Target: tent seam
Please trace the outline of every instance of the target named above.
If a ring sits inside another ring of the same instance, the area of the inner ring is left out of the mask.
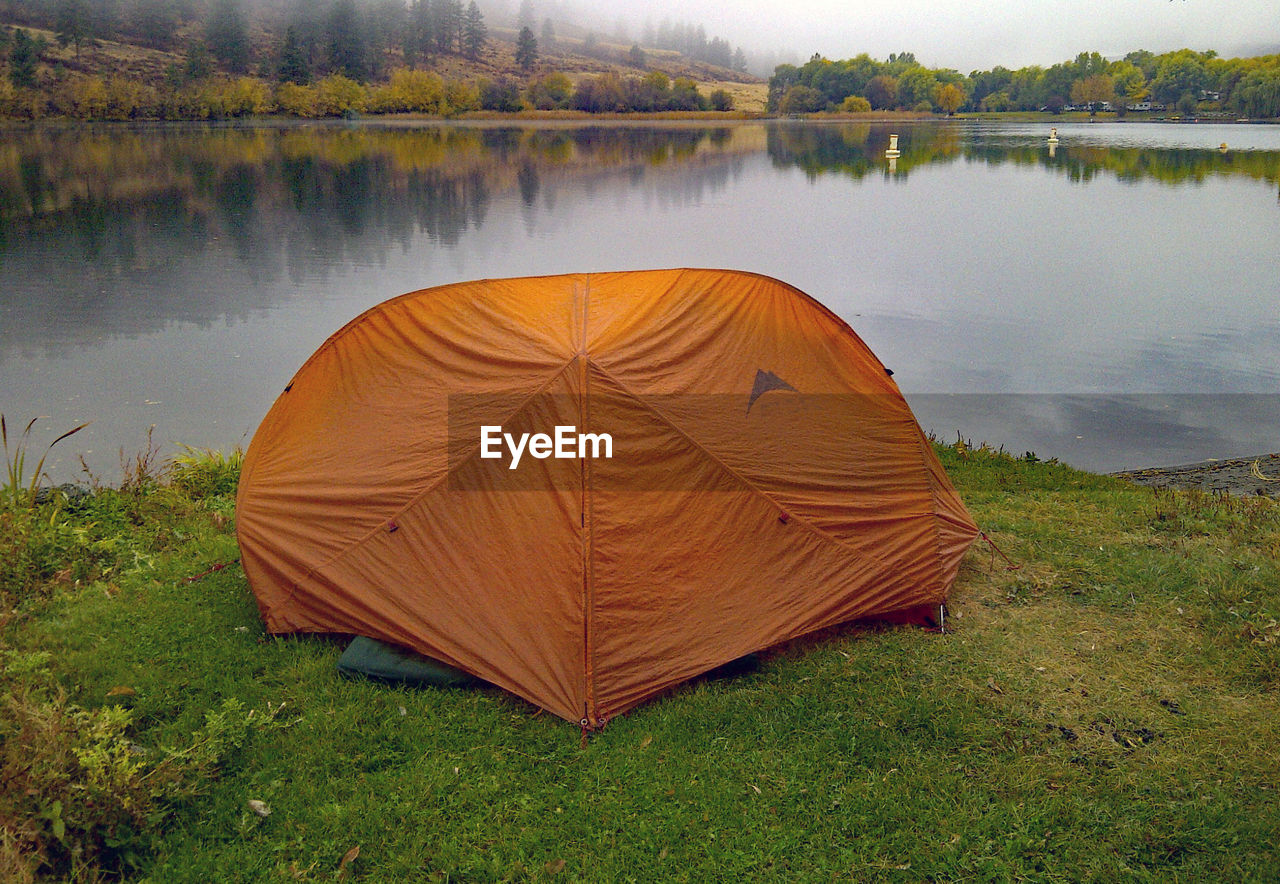
[[[814,535],[851,553],[869,558],[881,565],[888,565],[874,553],[858,550],[810,521],[787,510],[767,492],[759,487],[690,435],[665,413],[634,391],[597,362],[587,359],[591,364],[647,410],[659,417],[663,423],[676,432],[705,456],[758,497],[767,501],[784,515],[802,525]],[[937,503],[930,489],[929,496],[935,508]],[[921,518],[930,517],[928,512],[910,518]]]
[[[392,521],[411,509],[448,480],[453,470],[446,468],[441,477],[410,499],[407,503],[374,526],[367,532],[323,562],[314,567],[295,583],[284,603],[291,601],[301,587],[316,575],[349,555],[385,530],[387,519]],[[576,353],[552,375],[508,414],[504,423],[509,422],[510,418],[520,413],[533,399],[541,394],[581,357]],[[481,445],[477,442],[459,462],[466,462]]]

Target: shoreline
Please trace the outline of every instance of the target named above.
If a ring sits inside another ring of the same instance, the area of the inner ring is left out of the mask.
[[[1250,457],[1211,459],[1194,463],[1164,467],[1143,468],[1113,472],[1106,475],[1127,479],[1135,484],[1155,488],[1193,489],[1208,493],[1219,493],[1237,496],[1260,496],[1280,498],[1280,453],[1270,453]]]

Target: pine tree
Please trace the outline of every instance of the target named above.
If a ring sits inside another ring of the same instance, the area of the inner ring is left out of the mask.
[[[466,56],[472,60],[476,60],[483,50],[487,40],[487,28],[484,23],[483,16],[475,0],[471,0],[464,14],[463,23],[463,45]]]
[[[405,60],[410,68],[416,68],[419,59],[429,57],[435,50],[433,9],[431,0],[412,0],[409,11],[408,35],[405,40]]]
[[[531,32],[535,22],[535,10],[532,0],[522,0],[519,9],[517,17],[517,22],[522,29],[527,27]]]
[[[57,9],[55,28],[60,46],[74,45],[77,60],[80,56],[82,43],[90,38],[90,18],[86,0],[60,0]]]
[[[249,45],[246,17],[240,0],[217,0],[205,29],[206,42],[209,50],[223,65],[233,72],[243,72],[247,66],[249,59]]]
[[[537,41],[530,27],[523,27],[519,33],[516,46],[515,60],[522,70],[527,71],[531,70],[538,60],[538,50]]]
[[[368,49],[362,25],[354,0],[337,0],[330,13],[326,26],[330,68],[354,80],[363,81],[368,75]]]
[[[44,47],[42,39],[32,39],[25,29],[17,29],[13,34],[13,41],[9,61],[9,75],[11,83],[17,88],[35,88],[37,66]]]
[[[436,47],[439,52],[454,52],[461,44],[461,39],[463,11],[461,0],[433,0],[433,27]]]
[[[311,78],[310,64],[306,54],[299,41],[296,29],[290,25],[286,31],[279,53],[279,60],[277,72],[277,78],[279,82],[287,82],[304,85],[310,82]]]

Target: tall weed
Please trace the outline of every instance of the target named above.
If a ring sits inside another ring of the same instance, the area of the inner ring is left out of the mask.
[[[29,477],[26,473],[26,464],[31,432],[39,417],[32,418],[25,427],[11,451],[6,419],[0,412],[0,433],[5,455],[6,474],[4,484],[0,486],[0,503],[9,508],[34,505],[39,484],[45,476],[44,467],[48,454],[58,443],[88,427],[87,422],[61,434],[48,446]]]

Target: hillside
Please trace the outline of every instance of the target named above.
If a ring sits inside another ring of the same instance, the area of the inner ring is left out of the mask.
[[[692,58],[678,51],[624,45],[601,40],[593,35],[557,37],[549,49],[539,48],[534,64],[523,67],[517,61],[517,33],[513,28],[490,28],[482,49],[471,59],[457,50],[414,53],[392,43],[368,48],[367,73],[357,79],[368,84],[385,83],[393,70],[410,67],[434,73],[446,81],[476,84],[486,81],[524,86],[549,73],[564,73],[576,87],[581,81],[604,74],[614,74],[625,80],[660,71],[673,81],[681,77],[695,82],[704,97],[719,89],[732,94],[736,111],[763,112],[767,95],[767,82],[751,74]],[[248,75],[270,82],[280,78],[281,38],[260,28],[247,35],[247,62],[239,72],[207,51],[197,29],[188,27],[172,34],[170,49],[154,48],[121,35],[119,40],[101,39],[87,40],[78,48],[70,42],[61,46],[56,32],[10,19],[0,22],[0,58],[8,55],[18,26],[40,46],[33,87],[48,94],[75,77],[122,78],[147,87],[174,89],[193,80],[193,65],[202,63],[201,77]],[[313,77],[338,68],[326,48],[317,48],[314,36],[309,51]]]

